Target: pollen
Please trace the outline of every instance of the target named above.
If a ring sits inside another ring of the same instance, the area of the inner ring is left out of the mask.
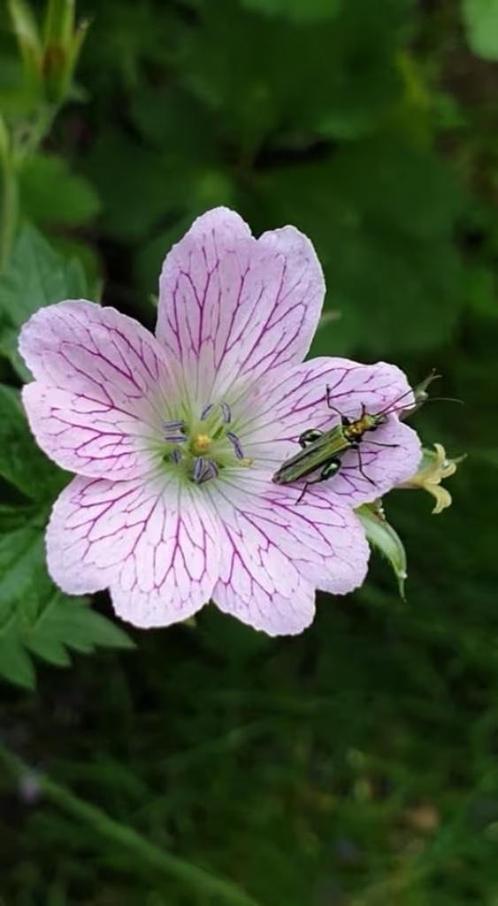
[[[191,446],[191,450],[194,455],[200,455],[207,452],[212,442],[212,438],[206,434],[199,433],[195,435],[192,439]]]

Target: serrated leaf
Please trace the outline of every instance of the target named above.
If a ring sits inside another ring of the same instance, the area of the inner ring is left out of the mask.
[[[5,631],[0,630],[0,675],[12,683],[30,689],[34,689],[36,681],[34,667],[31,659],[22,644],[16,632],[15,625],[11,624]]]
[[[36,444],[28,426],[18,391],[13,388],[0,384],[0,476],[12,484],[23,493],[34,500],[51,499],[63,487],[67,480],[67,474],[55,466],[42,452]]]
[[[75,226],[85,224],[92,220],[100,211],[99,197],[90,182],[84,177],[72,173],[66,160],[53,155],[35,154],[26,161],[20,172],[20,197],[22,213],[31,221],[38,225]]]
[[[92,650],[97,647],[106,647],[128,649],[133,647],[133,643],[121,627],[115,624],[99,613],[87,606],[71,607],[72,600],[60,594],[48,616],[44,614],[44,619],[55,634],[63,630],[66,645],[80,651]]]
[[[92,610],[86,598],[66,596],[54,586],[46,571],[44,537],[48,510],[34,507],[17,508],[0,506],[0,674],[13,682],[29,687],[34,684],[34,670],[29,655],[29,651],[55,666],[66,666],[71,662],[67,648],[83,653],[92,653],[97,647],[122,648],[132,647],[132,643],[124,631],[106,618]]]
[[[37,631],[28,634],[24,641],[29,650],[41,659],[54,666],[65,667],[71,665],[71,659],[66,649],[60,640],[50,633],[50,627],[46,630]]]
[[[47,510],[26,507],[21,510],[24,517],[13,529],[0,532],[0,624],[8,619],[19,601],[25,609],[28,605],[32,612],[36,614],[38,602],[42,602],[53,587],[46,573],[44,562],[43,530],[48,514]]]
[[[356,511],[363,525],[369,543],[387,559],[396,577],[400,596],[404,599],[405,595],[404,587],[407,576],[407,561],[404,545],[396,531],[387,521],[382,511],[374,505],[363,505]]]
[[[89,297],[88,288],[83,269],[80,263],[74,259],[68,261],[54,251],[50,245],[33,226],[26,225],[19,233],[6,269],[0,276],[0,353],[9,358],[12,364],[24,380],[30,380],[31,376],[22,362],[17,351],[17,341],[19,329],[27,318],[41,307],[70,298]]]
[[[467,39],[471,49],[476,55],[488,60],[498,61],[498,0],[462,0],[462,13],[467,35]]]

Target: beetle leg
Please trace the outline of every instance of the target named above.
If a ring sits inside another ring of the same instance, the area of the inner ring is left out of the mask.
[[[296,504],[299,504],[304,497],[306,492],[310,486],[320,483],[329,479],[340,469],[341,463],[340,459],[337,457],[333,457],[324,465],[318,477],[311,481],[306,482]]]
[[[361,455],[360,446],[359,444],[354,447],[357,451],[358,455],[359,470],[361,475],[372,485],[376,486],[375,481],[366,474],[363,468],[362,458]]]

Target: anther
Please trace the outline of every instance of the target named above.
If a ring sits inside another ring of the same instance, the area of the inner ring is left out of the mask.
[[[168,443],[174,444],[183,443],[187,440],[186,436],[182,434],[174,435],[170,435],[166,434],[163,439]]]
[[[203,409],[201,413],[200,420],[204,421],[210,413],[214,407],[214,404],[207,404]]]
[[[205,466],[205,460],[200,457],[195,460],[193,474],[193,478],[194,482],[199,483],[201,482]]]
[[[212,478],[218,477],[218,470],[216,464],[212,461],[200,457],[195,460],[193,474],[192,476],[194,481],[198,484],[202,483]]]
[[[223,422],[226,424],[230,423],[232,419],[231,410],[230,406],[225,402],[221,402],[220,406],[222,413]]]
[[[163,426],[166,431],[175,430],[185,430],[185,422],[182,420],[172,420],[163,422]]]
[[[218,468],[214,462],[210,460],[206,460],[206,467],[203,475],[200,481],[206,481],[213,478],[217,477],[219,473]]]
[[[241,460],[245,458],[243,450],[239,440],[236,434],[232,432],[227,432],[226,436],[232,445],[233,446],[236,457]]]

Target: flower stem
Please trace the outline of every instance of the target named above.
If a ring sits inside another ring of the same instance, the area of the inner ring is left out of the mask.
[[[217,901],[238,906],[258,906],[257,902],[233,883],[213,875],[209,872],[156,846],[128,825],[124,825],[108,816],[104,811],[78,797],[65,787],[42,774],[37,776],[37,783],[40,790],[48,799],[82,823],[87,825],[102,838],[106,838],[127,851],[138,860],[147,864],[155,871],[169,878],[173,877],[209,896],[218,897]],[[19,781],[26,777],[32,778],[34,773],[27,764],[15,755],[0,742],[0,763],[15,780]]]

